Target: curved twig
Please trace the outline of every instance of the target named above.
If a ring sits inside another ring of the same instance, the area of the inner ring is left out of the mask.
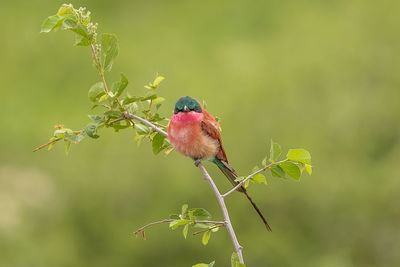
[[[135,231],[134,233],[138,238],[138,235],[140,232],[144,232],[145,229],[151,226],[155,225],[170,222],[178,220],[176,219],[166,219],[162,220],[150,223],[143,226]],[[190,222],[195,224],[200,223],[207,224],[205,223],[215,224],[219,227],[226,225],[226,222],[220,221],[201,220],[194,220]],[[212,228],[207,229],[208,230]]]
[[[58,141],[62,139],[63,138],[57,138],[55,139],[50,141],[38,147],[31,152],[35,152],[49,145]]]
[[[243,185],[246,181],[250,179],[257,174],[262,172],[275,165],[277,165],[287,160],[284,160],[276,162],[270,164],[255,172],[251,174],[244,179],[234,187],[230,190],[221,196],[224,198],[235,191]]]

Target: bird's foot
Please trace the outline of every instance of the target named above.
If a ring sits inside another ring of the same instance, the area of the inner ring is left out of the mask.
[[[197,168],[198,166],[201,162],[201,161],[202,160],[198,159],[194,161],[194,164]]]

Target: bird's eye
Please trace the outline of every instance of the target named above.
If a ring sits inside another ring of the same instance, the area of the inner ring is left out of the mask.
[[[179,103],[176,105],[176,109],[181,110],[183,109],[183,104]]]

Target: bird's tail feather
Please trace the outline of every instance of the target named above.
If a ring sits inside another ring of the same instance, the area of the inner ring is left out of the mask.
[[[236,173],[232,167],[227,163],[222,161],[218,162],[223,164],[216,164],[218,167],[233,185],[233,186],[237,186],[238,182],[234,180],[238,177]],[[248,193],[246,189],[242,186],[236,190],[240,191],[238,192],[243,192],[251,203],[254,208],[264,223],[268,231],[272,231],[268,223],[257,206]]]

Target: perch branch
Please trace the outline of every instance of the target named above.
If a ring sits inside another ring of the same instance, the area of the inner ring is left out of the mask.
[[[164,131],[153,124],[147,120],[140,117],[127,112],[124,112],[123,115],[126,118],[131,120],[135,120],[139,121],[144,124],[150,127],[155,131],[167,137],[168,136],[167,132]]]
[[[239,258],[240,263],[244,263],[242,252],[243,247],[239,243],[237,239],[236,235],[229,217],[229,214],[224,201],[223,195],[219,191],[213,180],[201,162],[196,162],[196,164],[200,169],[202,171],[203,175],[206,180],[210,185],[214,192],[216,196],[223,214],[225,222],[226,227],[230,236],[236,252]],[[123,114],[125,118],[137,120],[150,127],[157,132],[164,135],[164,136],[168,136],[168,134],[147,120],[127,112],[124,112]],[[158,222],[161,223],[163,222]]]
[[[216,196],[223,214],[224,218],[226,222],[226,227],[229,233],[236,252],[239,258],[240,263],[244,263],[242,252],[243,247],[240,245],[238,241],[230,220],[228,211],[225,204],[224,200],[213,180],[201,162],[200,163],[199,161],[198,166],[202,172],[204,177],[205,178],[212,188]]]

